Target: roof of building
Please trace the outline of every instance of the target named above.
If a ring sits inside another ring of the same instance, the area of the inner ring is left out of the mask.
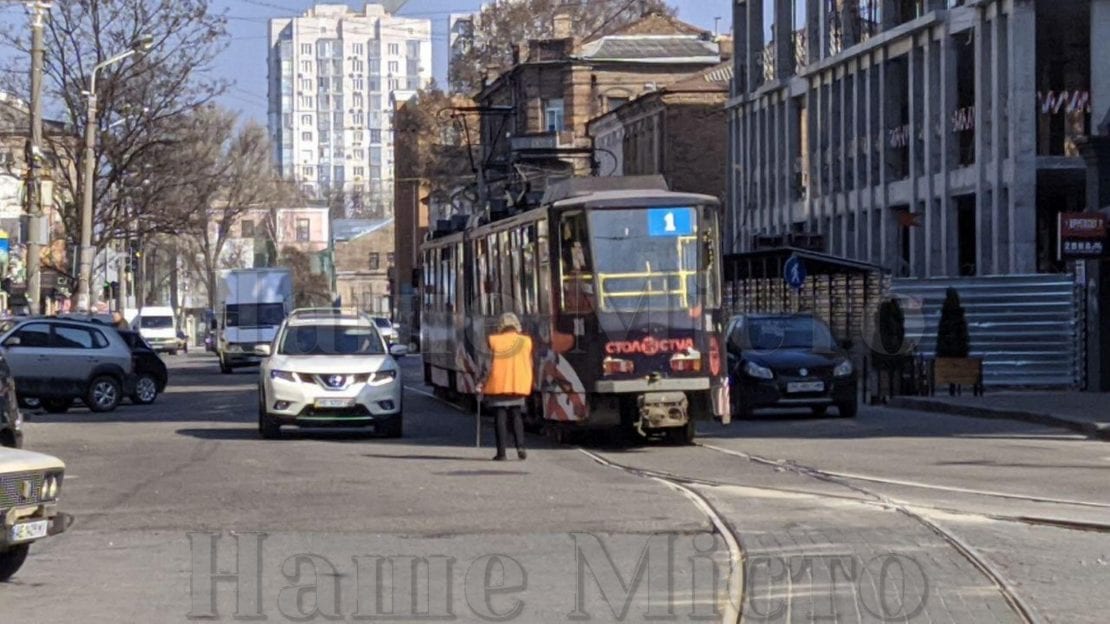
[[[7,133],[30,134],[30,110],[28,104],[23,100],[13,95],[0,91],[0,132]],[[63,122],[49,119],[43,119],[44,131],[51,133],[66,133],[69,129]]]
[[[391,218],[378,220],[364,219],[340,219],[333,221],[332,227],[333,237],[336,242],[344,242],[353,240],[377,231],[392,225],[394,220]]]
[[[597,61],[628,61],[665,63],[684,62],[714,62],[720,59],[718,46],[704,30],[670,16],[652,13],[616,31],[588,40],[578,47],[576,57]]]
[[[663,88],[662,92],[679,92],[702,91],[709,92],[726,91],[730,88],[730,84],[733,77],[733,66],[731,62],[724,62],[696,73],[677,82]]]

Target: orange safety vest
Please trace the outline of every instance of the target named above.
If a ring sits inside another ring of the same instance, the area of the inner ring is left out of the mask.
[[[533,389],[533,364],[532,353],[533,345],[531,337],[513,331],[488,336],[488,341],[492,361],[489,375],[484,388],[484,393],[491,396],[529,396]]]

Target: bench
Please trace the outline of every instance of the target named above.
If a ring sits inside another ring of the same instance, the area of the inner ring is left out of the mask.
[[[949,395],[961,394],[963,386],[967,385],[972,387],[974,396],[983,396],[983,389],[982,358],[953,358],[937,357],[932,362],[929,389],[930,395],[935,395],[936,386],[949,385]]]

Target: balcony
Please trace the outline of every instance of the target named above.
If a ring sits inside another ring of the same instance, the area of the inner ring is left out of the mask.
[[[577,140],[572,131],[561,131],[559,132],[551,132],[533,133],[515,136],[510,138],[510,147],[513,152],[549,152],[580,148],[589,148],[588,139]]]

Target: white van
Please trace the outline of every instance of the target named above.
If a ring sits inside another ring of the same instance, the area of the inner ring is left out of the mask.
[[[139,333],[152,347],[156,352],[166,352],[174,356],[179,348],[174,311],[172,307],[164,306],[149,306],[141,309],[134,325]]]

